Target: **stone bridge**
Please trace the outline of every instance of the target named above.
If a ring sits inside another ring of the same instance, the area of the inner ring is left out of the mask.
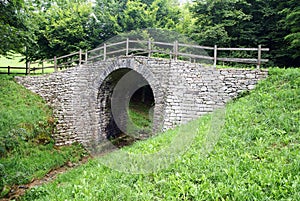
[[[66,70],[41,76],[36,76],[16,77],[16,81],[32,91],[40,95],[54,110],[54,116],[57,120],[55,133],[53,135],[57,145],[69,144],[75,142],[79,142],[87,146],[96,142],[98,143],[107,138],[111,133],[120,132],[119,126],[115,123],[116,119],[112,114],[112,99],[113,91],[117,90],[118,82],[129,73],[133,74],[135,79],[128,77],[127,82],[132,85],[134,80],[141,80],[135,85],[136,92],[142,89],[144,96],[139,96],[154,105],[153,110],[153,130],[156,132],[172,128],[177,125],[185,123],[224,105],[233,98],[243,91],[253,89],[258,81],[266,77],[269,72],[262,70],[228,69],[218,69],[199,64],[182,61],[158,58],[136,57],[120,57],[103,61],[91,62],[84,65],[80,65]],[[118,90],[123,92],[124,96],[134,95],[126,93],[126,86],[121,84]],[[119,97],[118,102],[123,105],[123,99]],[[139,85],[140,82],[145,84]]]

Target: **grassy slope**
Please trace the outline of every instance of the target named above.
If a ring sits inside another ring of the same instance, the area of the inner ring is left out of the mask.
[[[23,184],[28,182],[35,178],[39,178],[43,176],[53,168],[61,166],[69,160],[78,160],[82,151],[82,149],[78,146],[71,146],[54,149],[53,141],[50,136],[53,128],[53,124],[54,120],[51,116],[51,111],[40,98],[14,82],[12,76],[1,75],[0,78],[0,176],[0,193],[2,189],[1,181],[6,187],[2,195],[9,190],[9,186],[16,184]]]
[[[220,138],[213,151],[207,155],[202,155],[203,141],[209,127],[209,115],[198,120],[198,134],[193,144],[185,154],[180,157],[166,169],[150,174],[127,174],[110,169],[93,160],[88,163],[61,176],[53,182],[31,190],[22,199],[27,200],[161,200],[277,200],[281,199],[300,200],[300,135],[299,130],[300,102],[300,69],[281,70],[277,69],[271,69],[269,78],[258,85],[256,89],[248,95],[228,104],[226,111],[226,119],[225,126],[221,133]],[[155,151],[169,142],[173,135],[174,131],[170,131],[148,140],[140,142],[126,149],[132,152],[146,153]]]

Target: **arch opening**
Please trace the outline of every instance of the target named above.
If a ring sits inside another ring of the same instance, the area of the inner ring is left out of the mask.
[[[98,96],[100,116],[100,126],[101,134],[100,139],[104,139],[108,140],[117,147],[129,145],[137,140],[146,138],[148,132],[153,130],[153,112],[155,105],[155,100],[153,91],[148,81],[139,73],[129,68],[120,68],[110,73],[103,81],[99,89]],[[114,111],[116,107],[121,107],[120,113],[116,114]],[[131,86],[135,81],[136,86],[132,88]],[[127,77],[128,73],[134,78]],[[144,83],[140,87],[138,83]],[[126,83],[128,80],[128,84],[124,84],[124,79]]]

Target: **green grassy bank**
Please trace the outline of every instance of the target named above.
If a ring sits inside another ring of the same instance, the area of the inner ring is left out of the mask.
[[[55,147],[51,134],[54,128],[55,119],[53,119],[51,109],[45,105],[45,102],[39,97],[30,92],[23,87],[15,83],[12,76],[4,75],[0,75],[0,187],[1,197],[8,193],[13,185],[25,184],[36,178],[41,178],[52,169],[62,166],[68,161],[78,161],[84,152],[81,146],[75,145],[64,147]]]
[[[227,104],[224,127],[219,132],[219,137],[212,151],[203,154],[206,140],[214,114],[205,116],[191,124],[190,132],[198,132],[193,142],[183,154],[178,156],[174,163],[161,170],[146,174],[131,174],[106,167],[100,161],[114,156],[109,154],[99,159],[95,159],[58,177],[55,181],[29,190],[22,200],[300,200],[300,133],[299,128],[300,106],[300,69],[270,69],[270,76],[259,84],[254,90]],[[176,130],[172,130],[145,141],[140,141],[129,147],[122,148],[126,152],[143,154],[155,152],[169,145],[172,138],[176,137]],[[189,135],[189,129],[187,129],[186,135]]]

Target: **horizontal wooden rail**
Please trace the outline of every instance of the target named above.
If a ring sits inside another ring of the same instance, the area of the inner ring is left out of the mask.
[[[214,57],[207,56],[203,55],[197,55],[185,53],[178,53],[179,56],[184,56],[197,59],[203,59],[210,60],[214,60]]]
[[[150,41],[142,40],[130,40],[129,38],[128,42],[131,43],[144,43],[146,44]]]
[[[107,44],[106,47],[111,47],[123,44],[126,44],[127,41],[123,41],[119,42],[110,44]]]
[[[14,74],[26,74],[26,68],[24,67],[17,67],[11,66],[7,66],[5,67],[0,67],[0,74],[9,74],[7,75]],[[13,71],[12,73],[12,70],[24,70],[24,72]],[[6,71],[2,71],[1,69],[6,69]]]
[[[118,50],[112,51],[106,53],[106,55],[116,54],[117,53],[124,52],[128,49],[122,49]]]
[[[245,58],[218,58],[219,61],[229,62],[233,62],[242,63],[256,64],[258,61],[257,59]],[[268,62],[268,59],[261,59],[261,62]]]
[[[7,66],[5,67],[0,67],[0,69],[18,69],[21,70],[19,69],[24,70],[27,68],[23,67],[15,67]]]
[[[136,52],[140,53],[141,52],[147,53],[149,51],[145,51],[145,49],[139,48],[129,48],[129,52]]]
[[[214,47],[202,46],[196,45],[192,45],[186,44],[178,43],[179,46],[193,48],[201,49],[206,50],[214,50]]]
[[[76,52],[66,55],[55,58],[57,59],[61,59],[66,58],[76,55],[80,54],[78,53],[80,52]]]
[[[105,49],[104,48],[104,46],[102,46],[97,48],[96,48],[92,50],[87,51],[87,53],[90,53],[95,52],[101,50]]]
[[[150,42],[155,45],[160,45],[171,46],[175,45],[173,43],[159,42]]]
[[[217,50],[230,51],[257,51],[260,49],[258,48],[217,48]],[[269,51],[269,48],[261,48],[261,51]]]

